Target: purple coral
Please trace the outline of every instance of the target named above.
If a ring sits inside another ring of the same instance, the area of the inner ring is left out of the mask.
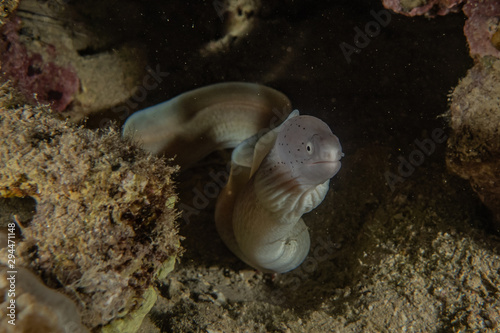
[[[79,79],[74,69],[69,66],[63,67],[53,62],[47,61],[38,53],[30,54],[24,45],[20,42],[18,32],[21,22],[19,18],[14,18],[6,24],[3,33],[4,38],[0,43],[2,70],[3,74],[12,81],[29,100],[33,102],[49,103],[54,110],[61,111],[65,110],[72,101],[74,94],[78,91],[80,84]],[[49,45],[48,50],[49,54],[54,52]]]
[[[497,0],[469,0],[465,5],[463,9],[464,13],[469,17],[464,26],[464,31],[467,38],[470,49],[471,56],[482,56],[491,55],[500,58],[500,50],[496,49],[491,41],[493,36],[498,29],[500,17],[500,2]]]
[[[446,15],[450,12],[455,12],[459,10],[458,6],[465,0],[428,0],[425,4],[418,6],[421,2],[416,2],[417,6],[413,7],[411,2],[399,0],[383,0],[383,4],[385,8],[390,9],[397,13],[402,14],[409,16],[416,16],[424,14],[428,16],[442,15]]]

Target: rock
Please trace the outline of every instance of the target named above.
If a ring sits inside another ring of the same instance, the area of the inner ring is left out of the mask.
[[[133,333],[137,332],[142,323],[144,319],[151,309],[155,303],[157,299],[157,294],[154,287],[150,287],[143,293],[143,301],[139,308],[126,315],[125,317],[115,320],[110,324],[102,328],[102,333]]]
[[[212,53],[223,52],[229,50],[231,45],[242,40],[251,30],[254,27],[257,15],[260,10],[262,5],[260,0],[216,0],[213,2],[214,8],[225,27],[224,32],[224,36],[217,40],[209,42],[205,47],[200,50],[201,55],[207,56]]]
[[[24,106],[7,83],[0,86],[0,172],[0,197],[32,197],[36,202],[36,213],[32,220],[17,222],[17,263],[42,273],[48,286],[64,287],[63,291],[78,300],[83,322],[91,328],[109,323],[141,307],[144,294],[152,285],[158,274],[164,276],[172,267],[173,260],[180,252],[179,238],[174,221],[178,214],[174,207],[177,200],[170,177],[177,169],[122,140],[118,131],[112,129],[99,132],[75,126],[68,122],[59,120],[46,108]]]
[[[496,41],[499,37],[500,31],[499,27],[500,15],[500,3],[496,0],[468,0],[462,9],[468,18],[464,27],[464,32],[468,42],[471,56],[474,57],[491,55],[500,58],[500,44]]]
[[[141,47],[117,33],[111,38],[96,29],[95,22],[101,19],[102,5],[86,5],[93,10],[89,13],[77,8],[68,2],[26,0],[20,3],[17,13],[5,27],[0,42],[0,61],[3,71],[14,83],[31,103],[47,103],[64,116],[77,121],[89,114],[111,108],[126,102],[135,104],[134,94],[141,98],[144,94],[141,88],[155,86],[155,82],[150,76]],[[121,9],[125,10],[128,4],[123,4]],[[69,20],[73,24],[66,24]]]
[[[450,125],[453,131],[448,143],[447,164],[450,170],[470,181],[471,185],[484,203],[492,211],[497,223],[497,227],[500,232],[500,101],[500,60],[489,57],[484,57],[472,68],[453,91],[451,95],[450,115],[451,119]]]
[[[445,15],[451,12],[455,12],[459,10],[459,6],[464,0],[383,0],[383,5],[388,9],[390,9],[397,13],[405,15],[410,16],[426,15],[431,17],[436,15]]]
[[[47,287],[32,273],[29,270],[18,267],[15,269],[16,273],[11,275],[11,270],[4,265],[0,265],[0,291],[3,296],[0,300],[1,304],[0,314],[2,319],[0,321],[0,332],[4,333],[27,333],[31,332],[48,333],[64,333],[68,332],[81,333],[89,332],[87,328],[81,323],[80,317],[75,304],[70,298],[58,292]],[[14,304],[15,308],[12,312],[8,307]],[[8,314],[16,314],[12,318]],[[11,303],[12,299],[16,303]],[[7,295],[13,295],[11,298]],[[10,291],[13,290],[14,294]]]

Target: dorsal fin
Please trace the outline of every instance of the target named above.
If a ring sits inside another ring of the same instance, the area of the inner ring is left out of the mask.
[[[299,111],[294,109],[289,115],[281,124],[272,130],[263,135],[256,143],[254,147],[254,152],[251,165],[250,178],[256,172],[265,157],[270,151],[274,145],[278,134],[282,127],[285,122],[294,117],[299,116]]]

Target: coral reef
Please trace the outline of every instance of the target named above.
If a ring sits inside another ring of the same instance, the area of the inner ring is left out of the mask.
[[[71,65],[64,67],[58,65],[51,61],[44,61],[40,53],[29,54],[25,46],[20,42],[18,32],[22,21],[16,16],[12,21],[6,24],[4,30],[5,41],[0,44],[0,51],[2,54],[2,68],[3,74],[10,78],[19,90],[33,103],[37,101],[41,103],[50,104],[53,109],[59,111],[64,111],[73,100],[73,97],[79,89],[79,80],[74,69]]]
[[[76,121],[89,114],[107,109],[126,102],[136,94],[140,100],[144,95],[140,88],[157,86],[156,81],[163,79],[155,77],[155,70],[146,66],[144,54],[141,48],[124,38],[119,34],[111,38],[99,31],[94,30],[95,18],[106,5],[94,6],[95,13],[78,12],[71,3],[52,0],[44,1],[25,0],[20,3],[15,16],[4,28],[0,42],[0,59],[3,74],[21,90],[31,103],[36,98],[39,102],[52,104],[53,109],[60,111],[62,115]]]
[[[124,71],[113,49],[121,50],[123,40],[141,39],[151,67],[171,74],[157,88],[126,102],[128,114],[140,104],[152,105],[188,90],[211,83],[235,80],[264,83],[286,93],[297,107],[328,121],[344,144],[346,156],[333,188],[319,209],[303,218],[310,227],[312,249],[304,264],[294,272],[271,277],[247,268],[224,247],[213,224],[216,184],[210,175],[218,175],[226,164],[219,155],[213,155],[201,165],[177,176],[181,203],[196,207],[178,228],[185,238],[183,259],[165,279],[175,256],[157,266],[155,289],[147,280],[143,291],[125,287],[136,293],[132,301],[142,302],[132,310],[102,327],[104,331],[117,332],[134,329],[156,296],[157,300],[138,332],[300,332],[304,331],[367,332],[498,332],[500,325],[499,239],[490,227],[490,217],[468,182],[445,169],[445,144],[440,144],[391,191],[384,178],[386,170],[398,171],[398,156],[409,156],[419,148],[412,143],[429,138],[434,129],[448,129],[441,116],[448,108],[446,95],[472,65],[462,31],[465,15],[449,15],[430,20],[393,15],[390,23],[347,65],[338,44],[353,41],[354,29],[374,20],[370,12],[383,9],[372,1],[265,1],[250,18],[242,10],[240,18],[251,23],[249,31],[205,56],[200,53],[208,43],[225,38],[224,23],[230,18],[213,8],[222,1],[207,2],[122,0],[113,7],[109,1],[23,1],[27,4],[43,6],[58,4],[76,9],[92,21],[99,35],[82,29],[74,15],[66,15],[73,39],[66,39],[56,21],[18,11],[24,25],[19,37],[30,52],[43,54],[47,51],[38,46],[53,44],[43,32],[53,31],[50,36],[77,43],[75,62],[94,61],[88,70],[77,70],[83,93],[88,91],[88,110],[118,96],[109,90],[129,87],[126,95],[133,96],[134,85],[122,85],[124,75],[133,82],[135,65]],[[59,189],[57,200],[64,205],[71,200],[88,203],[69,210],[53,209],[49,223],[41,220],[49,199],[56,206],[56,195],[40,184],[41,192],[30,188],[27,179],[54,167],[49,157],[37,154],[49,169],[36,169],[2,192],[7,198],[0,200],[0,213],[16,214],[15,209],[27,210],[18,216],[25,234],[35,222],[46,227],[42,239],[53,245],[51,227],[61,229],[63,216],[76,215],[65,226],[79,225],[80,218],[98,203],[87,194],[64,187],[68,179],[80,176],[76,152],[95,149],[98,142],[82,138],[60,173],[46,174],[47,187]],[[37,247],[23,240],[20,257],[44,282],[71,297],[82,312],[85,323],[91,326],[89,313],[102,307],[104,295],[116,309],[118,295],[105,291],[120,289],[98,281],[121,269],[110,265],[108,275],[96,275],[89,290],[102,288],[88,295],[78,281],[83,269],[59,283],[52,270],[39,267],[50,256],[62,265],[93,257],[79,254],[75,261],[65,244],[83,236],[90,240],[95,220],[88,219],[88,229],[61,241],[52,253],[39,241],[45,257],[37,257]],[[7,145],[47,154],[46,146],[71,133],[88,133],[53,121],[55,130],[27,138],[18,132],[7,140]],[[116,221],[112,211],[112,233],[103,233],[112,246],[103,241],[95,252],[98,265],[105,254],[121,249],[115,242],[123,225]],[[90,113],[86,126],[97,126],[107,114]],[[32,167],[31,154],[14,157],[13,161],[26,161]],[[114,179],[114,171],[107,173],[119,189],[126,179]],[[36,198],[37,215],[30,223],[29,213]],[[105,156],[116,156],[104,149],[105,154],[94,159],[101,166]],[[123,277],[135,263],[123,262]],[[145,275],[155,268],[146,266],[135,271]],[[97,196],[106,202],[116,191],[105,193]],[[26,129],[25,117],[17,122],[31,134],[34,127]],[[149,166],[141,163],[143,170],[136,172],[144,177]],[[69,108],[79,107],[78,93]],[[15,100],[3,100],[17,110]],[[130,210],[142,215],[139,204]],[[26,193],[27,204],[17,199]],[[131,157],[123,167],[134,164]],[[95,184],[95,176],[86,176]],[[89,164],[84,157],[82,167]],[[70,167],[77,171],[72,177]],[[119,244],[131,244],[127,239]]]
[[[499,100],[500,92],[500,60],[489,57],[483,57],[467,74],[455,88],[451,96],[450,114],[451,118],[451,127],[453,131],[448,143],[447,164],[451,170],[466,179],[470,180],[472,186],[484,202],[492,211],[498,223],[498,230],[500,231],[500,108]]]
[[[451,12],[455,12],[459,10],[459,6],[464,0],[383,0],[383,5],[387,8],[392,10],[397,13],[402,14],[409,16],[414,16],[423,15],[430,16],[441,15],[445,15]]]
[[[493,38],[498,38],[500,31],[500,2],[496,0],[468,0],[462,9],[468,18],[464,27],[464,32],[467,38],[470,50],[471,57],[494,56],[500,59],[500,44]]]
[[[177,169],[121,140],[118,132],[112,129],[102,132],[96,132],[75,126],[55,118],[51,112],[43,107],[34,108],[23,105],[7,84],[2,84],[0,91],[0,139],[3,143],[0,149],[0,197],[33,197],[36,201],[36,213],[33,220],[20,226],[22,240],[17,247],[19,263],[40,273],[49,286],[57,287],[77,301],[84,324],[91,327],[107,324],[114,319],[123,317],[141,306],[143,296],[166,263],[179,254],[180,248],[175,220],[177,213],[174,208],[177,198],[174,192],[171,176]]]

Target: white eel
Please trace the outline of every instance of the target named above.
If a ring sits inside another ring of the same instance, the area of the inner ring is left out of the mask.
[[[182,166],[190,166],[215,150],[236,147],[232,154],[231,171],[228,183],[220,193],[216,206],[215,218],[217,230],[224,242],[233,253],[249,265],[264,272],[283,273],[298,267],[304,260],[309,252],[310,242],[308,229],[301,216],[317,207],[323,200],[329,188],[329,180],[340,170],[340,160],[343,155],[340,143],[327,124],[314,116],[301,116],[297,110],[292,112],[288,98],[276,90],[256,84],[235,82],[210,85],[182,94],[168,101],[135,113],[126,122],[123,129],[123,136],[130,136],[145,148],[155,154],[164,153],[170,156],[177,156],[175,161]],[[288,112],[288,117],[281,125],[277,126]]]

